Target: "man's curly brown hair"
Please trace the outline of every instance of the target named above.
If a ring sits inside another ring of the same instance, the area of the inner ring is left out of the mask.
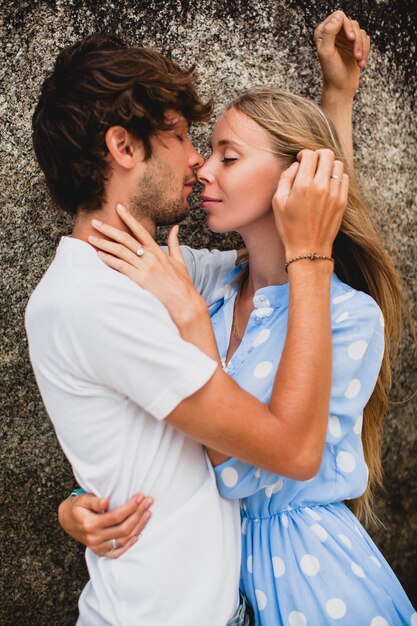
[[[79,210],[92,211],[100,208],[104,199],[105,183],[109,173],[105,135],[110,126],[120,125],[142,142],[147,160],[152,156],[151,138],[160,131],[172,129],[165,117],[166,109],[174,109],[186,119],[188,124],[209,119],[213,105],[201,101],[196,92],[194,68],[184,71],[173,61],[155,50],[141,47],[129,47],[119,38],[104,34],[94,34],[62,50],[57,58],[53,72],[44,80],[40,98],[33,116],[33,142],[36,156],[45,176],[48,187],[55,202],[73,216]]]

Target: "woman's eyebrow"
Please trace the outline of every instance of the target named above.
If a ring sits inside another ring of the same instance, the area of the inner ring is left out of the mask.
[[[242,147],[240,143],[230,139],[222,139],[217,142],[217,146],[234,145],[238,147]]]

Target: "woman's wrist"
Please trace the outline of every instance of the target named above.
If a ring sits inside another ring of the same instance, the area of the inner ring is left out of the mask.
[[[352,106],[356,94],[358,89],[359,85],[354,87],[348,87],[340,88],[324,83],[321,95],[321,105],[324,107],[334,105],[339,105]]]
[[[312,260],[308,258],[306,259],[301,259],[296,262],[289,264],[287,269],[290,285],[303,284],[307,282],[310,284],[313,283],[321,284],[327,287],[329,283],[334,270],[334,266],[333,262],[326,259],[316,259],[312,261]]]

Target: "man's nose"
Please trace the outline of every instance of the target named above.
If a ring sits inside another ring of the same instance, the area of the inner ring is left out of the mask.
[[[193,147],[192,152],[190,156],[190,167],[193,169],[199,168],[204,164],[204,160],[200,153]]]

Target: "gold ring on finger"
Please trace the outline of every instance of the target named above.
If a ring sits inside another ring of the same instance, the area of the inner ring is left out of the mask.
[[[143,247],[138,247],[136,251],[137,256],[141,257],[142,256],[144,255],[144,251],[145,252]]]
[[[336,175],[331,175],[330,179],[331,177],[331,179],[335,179],[339,181],[340,182],[342,182],[342,178]]]
[[[117,540],[113,538],[114,539],[110,539],[111,551],[114,552],[117,548]]]

